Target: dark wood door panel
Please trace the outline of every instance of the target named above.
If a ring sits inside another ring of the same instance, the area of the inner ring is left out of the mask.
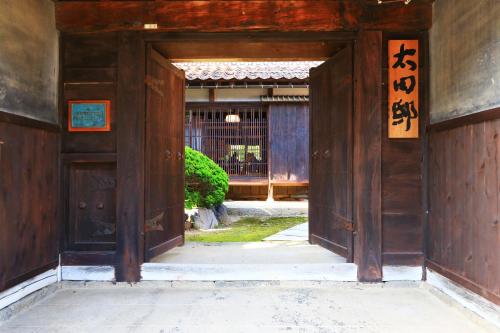
[[[111,250],[115,249],[116,235],[116,163],[92,163],[73,163],[69,165],[68,214],[68,231],[67,250]]]
[[[353,261],[353,237],[352,233],[353,219],[352,195],[353,187],[352,170],[353,148],[352,123],[353,111],[353,84],[352,47],[348,46],[339,52],[331,59],[311,71],[310,80],[311,101],[310,105],[311,119],[311,127],[310,206],[310,223],[311,227],[310,240],[345,257],[349,261]]]
[[[184,229],[184,74],[172,65],[158,53],[152,49],[149,49],[147,62],[146,95],[146,132],[145,215],[145,260],[149,259],[183,243]]]

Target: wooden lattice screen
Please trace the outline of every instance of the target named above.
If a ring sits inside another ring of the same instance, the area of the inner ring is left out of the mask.
[[[185,139],[186,145],[207,155],[219,165],[231,176],[262,177],[267,177],[268,171],[268,129],[267,110],[263,105],[252,103],[239,104],[227,103],[212,103],[208,104],[194,103],[188,103],[186,107],[186,116]]]

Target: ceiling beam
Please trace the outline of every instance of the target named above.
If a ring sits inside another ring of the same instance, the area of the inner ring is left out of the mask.
[[[277,32],[310,31],[355,31],[361,29],[394,30],[402,31],[413,30],[426,30],[431,26],[432,6],[426,1],[412,1],[411,5],[396,4],[380,6],[366,5],[359,1],[345,0],[296,0],[292,1],[274,0],[265,1],[259,0],[243,0],[217,1],[60,1],[56,3],[56,19],[58,29],[63,32],[99,32],[133,30],[144,30],[144,24],[158,24],[158,31],[175,32],[246,32],[273,31]]]

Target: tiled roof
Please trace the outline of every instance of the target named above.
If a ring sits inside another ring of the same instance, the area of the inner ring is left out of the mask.
[[[218,80],[271,79],[307,79],[309,75],[309,69],[320,65],[322,61],[290,61],[288,62],[194,62],[174,63],[175,66],[185,71],[187,80]]]

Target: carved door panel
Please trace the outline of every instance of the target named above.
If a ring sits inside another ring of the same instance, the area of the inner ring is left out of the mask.
[[[112,250],[115,248],[116,236],[116,168],[114,163],[74,163],[69,166],[69,204],[68,249],[73,250],[91,251],[92,250]]]
[[[310,77],[310,121],[311,125],[310,192],[309,208],[310,212],[310,242],[318,244],[347,258],[349,262],[353,260],[353,207],[352,203],[353,187],[352,171],[353,151],[352,119],[353,115],[353,54],[351,46],[347,46],[330,59],[318,67],[311,70]]]
[[[145,201],[145,257],[146,261],[184,242],[184,116],[184,95],[185,83],[184,72],[178,69],[171,64],[160,54],[153,49],[148,50],[146,85],[146,122]]]

